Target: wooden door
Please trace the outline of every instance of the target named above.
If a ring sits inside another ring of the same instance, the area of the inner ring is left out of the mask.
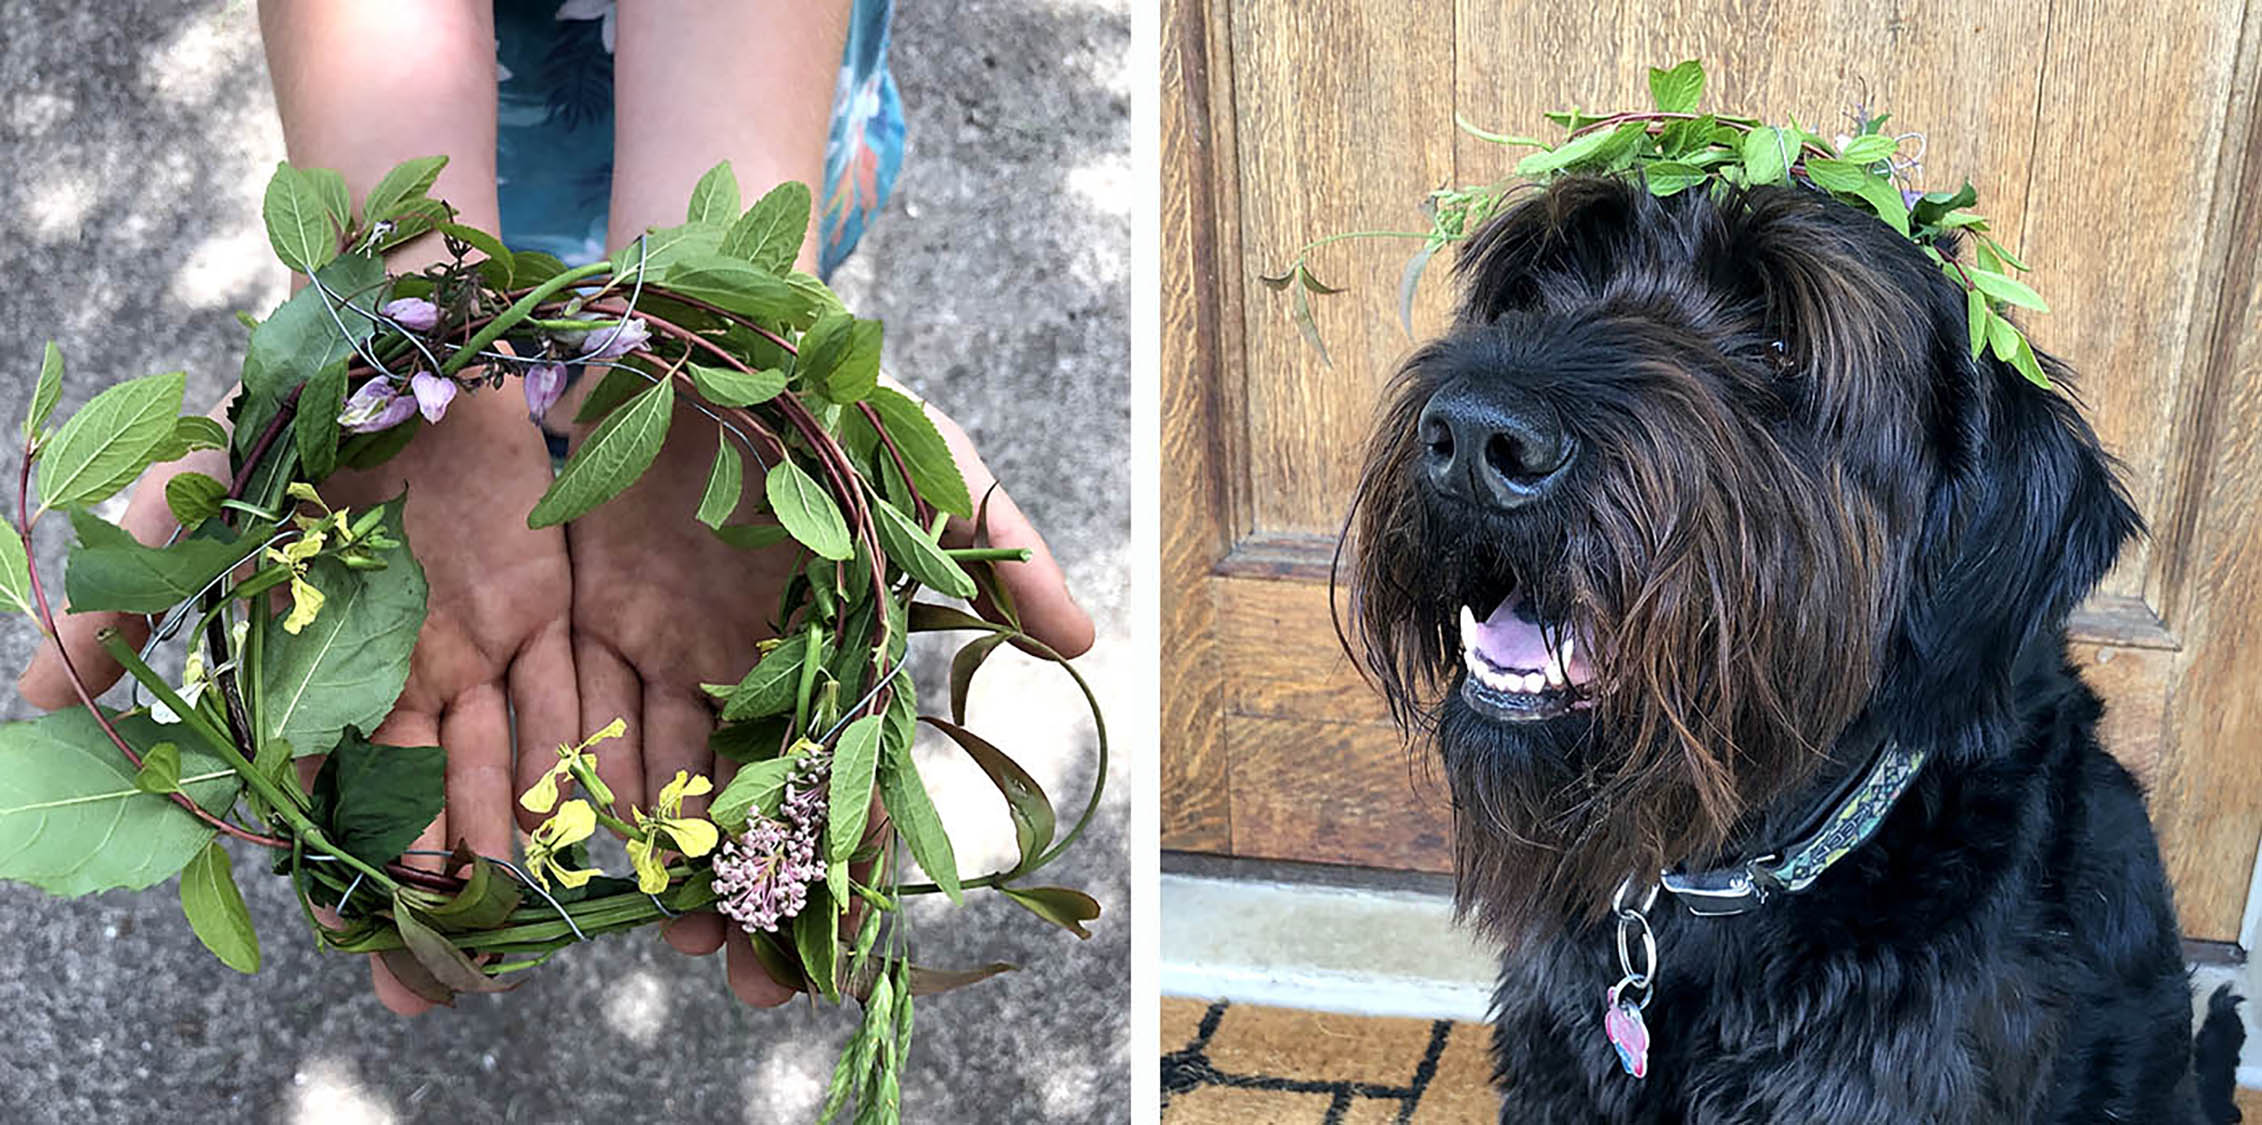
[[[1326,571],[1383,380],[1411,344],[1397,320],[1396,283],[1411,243],[1342,243],[1314,260],[1322,279],[1352,288],[1316,308],[1334,363],[1326,367],[1258,281],[1313,236],[1347,230],[1420,228],[1414,205],[1433,187],[1501,179],[1517,155],[1457,132],[1453,115],[1506,132],[1541,132],[1543,109],[1646,105],[1645,67],[1697,56],[1711,75],[1707,107],[1832,126],[1857,100],[1892,111],[1897,128],[1924,131],[1927,187],[1974,181],[1999,234],[2031,264],[2056,313],[2030,320],[2035,340],[2079,369],[2090,414],[2152,529],[2073,622],[2079,657],[2110,704],[2106,740],[2146,781],[2189,937],[2235,941],[2262,832],[2262,231],[2262,118],[2254,106],[2262,0],[2187,3],[1785,0],[1771,5],[1643,0],[1560,6],[1480,0],[1170,0],[1164,66],[1164,846],[1175,850],[1419,870],[1448,870],[1448,811],[1442,778],[1405,748],[1338,647],[1328,617]],[[1417,334],[1444,324],[1448,286],[1432,282],[1415,308]]]

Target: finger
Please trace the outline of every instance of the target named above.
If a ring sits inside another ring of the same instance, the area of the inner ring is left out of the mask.
[[[371,971],[372,990],[387,1009],[400,1016],[412,1018],[429,1010],[435,1005],[412,991],[395,976],[378,955],[372,953],[368,958]]]
[[[446,823],[450,835],[438,845],[447,850],[460,840],[481,856],[508,858],[511,854],[513,809],[510,718],[503,688],[494,682],[472,686],[450,703],[439,725],[440,743],[445,749]]]
[[[1004,489],[990,489],[983,514],[988,546],[1029,551],[1026,562],[1003,561],[993,564],[998,578],[1010,593],[1026,632],[1065,657],[1077,657],[1090,649],[1095,637],[1094,623],[1069,593],[1063,571],[1047,544]],[[956,547],[972,543],[976,534],[973,522],[954,518],[946,529],[945,542]],[[976,609],[986,617],[999,619],[987,596],[976,598]]]
[[[615,814],[625,818],[630,805],[645,804],[641,763],[644,734],[641,728],[643,684],[632,667],[607,645],[577,637],[573,643],[575,676],[583,731],[595,731],[618,718],[629,719],[624,737],[607,740],[594,747],[600,776],[615,796]]]
[[[766,1008],[780,1006],[796,995],[795,990],[772,979],[752,951],[750,938],[743,932],[732,927],[726,937],[726,978],[731,991],[739,1000],[752,1006]]]
[[[553,748],[573,745],[581,740],[579,702],[573,649],[568,627],[562,620],[546,627],[525,645],[509,671],[510,694],[517,725],[518,756],[512,803],[521,826],[530,832],[544,817],[517,806],[515,797],[528,789],[557,762]]]

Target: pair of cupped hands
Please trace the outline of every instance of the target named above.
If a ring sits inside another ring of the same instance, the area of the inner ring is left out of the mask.
[[[714,454],[715,431],[685,411],[649,473],[627,492],[563,527],[529,529],[525,515],[551,483],[551,464],[541,429],[531,423],[521,397],[504,388],[466,395],[394,459],[372,470],[338,472],[321,486],[328,504],[359,509],[406,493],[405,530],[429,584],[427,613],[402,694],[372,739],[390,745],[439,745],[446,749],[446,807],[414,847],[442,852],[462,841],[482,855],[512,856],[515,827],[530,830],[536,821],[515,799],[557,760],[551,751],[622,717],[627,735],[598,744],[599,772],[622,806],[645,806],[679,769],[726,780],[731,763],[707,749],[716,718],[699,684],[735,681],[752,665],[796,560],[790,548],[753,553],[728,546],[693,519]],[[998,567],[1028,632],[1063,655],[1079,655],[1093,643],[1093,623],[1072,599],[1043,539],[1001,489],[960,427],[930,409],[974,496],[989,495],[984,533],[993,546],[1030,549],[1030,560]],[[677,918],[664,933],[673,948],[699,956],[727,948],[727,980],[738,998],[760,1007],[784,1003],[794,992],[765,974],[743,935],[712,913]],[[95,640],[99,629],[116,626],[135,645],[147,638],[147,619],[109,612],[64,615],[60,642],[91,692],[106,689],[122,674]],[[225,454],[209,450],[151,470],[132,495],[123,525],[144,543],[162,544],[177,528],[163,498],[166,480],[187,469],[227,480]],[[28,701],[51,710],[78,702],[55,645],[48,644],[18,684]],[[374,992],[387,1007],[407,1016],[429,1007],[371,957]],[[970,544],[975,528],[957,520],[945,531],[945,545]],[[569,416],[570,402],[551,412],[553,420]]]

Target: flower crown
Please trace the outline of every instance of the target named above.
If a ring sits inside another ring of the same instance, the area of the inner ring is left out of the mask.
[[[1290,317],[1310,344],[1327,356],[1310,311],[1309,295],[1341,292],[1315,279],[1308,262],[1312,251],[1334,242],[1357,238],[1406,238],[1423,240],[1400,281],[1400,312],[1410,334],[1412,300],[1428,263],[1440,249],[1466,239],[1502,209],[1521,180],[1544,184],[1563,175],[1621,175],[1638,178],[1656,197],[1669,197],[1698,186],[1805,185],[1877,218],[1914,243],[1966,294],[1971,355],[1989,351],[2041,387],[2050,385],[2024,333],[2004,313],[2011,306],[2047,313],[2047,305],[2032,288],[2008,274],[2029,267],[1991,235],[1988,219],[1970,209],[1978,197],[1969,181],[1953,193],[1905,190],[1899,182],[1919,166],[1899,153],[1912,134],[1887,134],[1888,115],[1858,116],[1852,133],[1828,140],[1793,119],[1778,127],[1754,118],[1699,112],[1706,80],[1702,65],[1692,58],[1667,69],[1649,69],[1652,109],[1598,115],[1575,110],[1545,114],[1568,132],[1561,143],[1487,132],[1456,116],[1457,126],[1483,141],[1536,149],[1518,163],[1515,177],[1498,183],[1433,190],[1421,206],[1431,225],[1427,231],[1358,231],[1322,237],[1300,248],[1288,269],[1261,279],[1270,289],[1290,292]],[[1960,233],[1975,247],[1970,263],[1949,258],[1941,248]]]

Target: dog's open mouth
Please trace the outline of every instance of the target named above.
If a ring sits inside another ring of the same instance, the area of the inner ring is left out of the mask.
[[[1464,700],[1481,714],[1500,721],[1531,721],[1549,719],[1592,704],[1585,691],[1595,673],[1574,629],[1546,624],[1519,591],[1504,596],[1488,615],[1480,618],[1473,607],[1464,606],[1460,614],[1462,653],[1467,671],[1461,690]]]

